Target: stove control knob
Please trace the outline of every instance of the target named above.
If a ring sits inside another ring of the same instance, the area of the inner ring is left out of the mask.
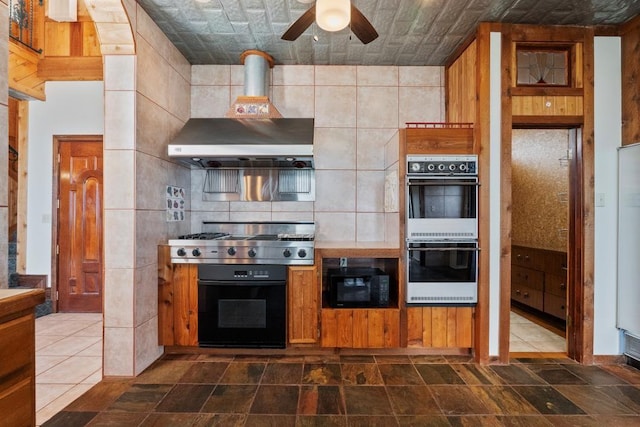
[[[192,250],[192,255],[196,257],[197,257],[201,255],[201,252],[199,248],[196,248]]]
[[[410,164],[410,168],[412,172],[419,172],[421,167],[420,163],[415,162]]]
[[[440,171],[444,171],[445,169],[445,165],[443,164],[439,164],[438,166],[438,170]]]
[[[452,164],[449,165],[449,169],[452,171],[455,171],[456,167],[456,165],[452,163]]]
[[[177,255],[180,256],[185,256],[186,254],[186,252],[184,248],[179,248],[177,251]]]
[[[302,258],[306,257],[307,253],[305,249],[301,249],[297,251],[299,252],[297,253],[300,258]]]
[[[435,169],[435,165],[431,163],[427,166],[428,171],[434,171]]]
[[[228,255],[232,256],[236,254],[236,249],[234,247],[230,247],[227,251]]]
[[[467,169],[467,165],[463,163],[459,166],[460,171],[466,171]]]
[[[254,257],[256,256],[256,252],[253,248],[248,251],[249,258],[250,257]]]
[[[289,249],[285,249],[283,252],[284,257],[288,258],[289,257],[291,256],[291,251]]]

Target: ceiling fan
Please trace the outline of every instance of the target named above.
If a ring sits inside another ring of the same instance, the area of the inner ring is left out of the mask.
[[[316,0],[314,4],[295,21],[281,37],[283,40],[292,41],[296,40],[315,20],[321,28],[330,31],[338,31],[349,25],[351,30],[363,44],[368,44],[377,38],[378,34],[375,29],[366,17],[348,0]],[[312,1],[298,0],[304,3],[309,3]]]

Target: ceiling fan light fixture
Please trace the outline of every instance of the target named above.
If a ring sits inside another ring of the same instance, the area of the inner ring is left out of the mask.
[[[326,31],[334,32],[342,30],[349,24],[351,17],[351,5],[350,0],[316,0],[316,21],[319,27]]]

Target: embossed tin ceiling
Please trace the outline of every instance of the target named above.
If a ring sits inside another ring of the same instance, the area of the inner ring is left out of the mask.
[[[396,65],[400,66],[443,65],[452,52],[472,34],[480,21],[552,25],[596,25],[619,24],[627,21],[640,13],[640,0],[351,0],[377,29],[380,37],[365,46],[347,29],[334,33],[324,32],[314,24],[295,42],[281,40],[280,36],[310,5],[294,0],[149,0],[137,0],[168,37],[192,64],[239,64],[240,53],[248,49],[259,49],[273,56],[277,64],[296,65],[314,64],[349,65]]]

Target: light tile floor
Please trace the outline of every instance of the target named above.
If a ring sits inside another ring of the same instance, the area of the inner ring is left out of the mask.
[[[56,313],[36,319],[36,426],[41,425],[96,384],[102,380],[102,314],[84,313]],[[519,315],[511,311],[511,327],[510,352],[565,352],[565,339]]]
[[[36,319],[36,425],[39,426],[102,380],[102,346],[103,340],[102,313],[55,313]]]
[[[510,352],[566,352],[566,342],[564,338],[512,311],[510,314],[511,317]]]

